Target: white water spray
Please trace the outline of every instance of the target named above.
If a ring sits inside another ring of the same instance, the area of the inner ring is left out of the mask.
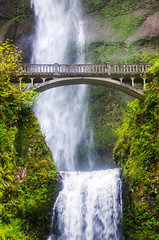
[[[54,206],[53,213],[53,225],[52,234],[47,240],[77,240],[123,240],[120,230],[120,223],[122,212],[122,203],[121,188],[122,186],[120,169],[112,169],[110,170],[105,170],[93,172],[76,172],[61,174],[63,178],[63,189],[60,193],[58,197]]]
[[[62,177],[63,189],[60,193],[54,206],[53,215],[53,231],[47,240],[120,240],[122,239],[119,227],[122,213],[121,180],[118,168],[113,170],[109,170],[93,172],[61,172]],[[52,150],[54,158],[59,170],[66,171],[75,171],[77,164],[77,149],[81,142],[87,142],[86,135],[86,122],[88,105],[86,94],[86,86],[82,85],[78,86],[73,86],[61,87],[47,91],[41,94],[34,110],[38,118],[43,132],[46,136],[46,141]],[[32,5],[35,11],[37,23],[37,29],[32,60],[33,63],[71,63],[71,62],[84,63],[84,58],[83,49],[84,43],[83,24],[81,20],[80,9],[80,0],[32,0]],[[90,150],[87,151],[89,156],[88,163],[91,169],[94,165],[94,160]],[[93,142],[93,136],[91,132],[91,138]]]

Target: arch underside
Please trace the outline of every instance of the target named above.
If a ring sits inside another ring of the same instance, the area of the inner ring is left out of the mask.
[[[32,89],[37,91],[38,92],[42,92],[52,88],[69,85],[83,84],[96,85],[104,86],[109,88],[113,88],[117,90],[121,91],[130,95],[137,99],[142,100],[144,99],[144,92],[140,89],[138,89],[134,87],[136,84],[143,85],[142,79],[138,77],[139,78],[133,78],[133,80],[134,86],[130,86],[132,85],[132,79],[128,77],[126,77],[122,79],[117,78],[111,79],[113,78],[91,77],[73,77],[53,78],[55,79],[47,78],[35,78],[31,77],[33,78],[23,78],[23,82],[29,83],[28,79],[32,80],[33,85]]]

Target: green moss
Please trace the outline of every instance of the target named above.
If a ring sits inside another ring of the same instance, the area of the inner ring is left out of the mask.
[[[50,229],[52,205],[55,199],[58,188],[58,185],[56,181],[56,167],[53,163],[52,154],[50,150],[46,145],[45,140],[40,131],[39,125],[31,109],[26,106],[19,114],[19,118],[16,123],[12,122],[13,127],[8,123],[1,122],[0,126],[2,151],[0,156],[1,162],[0,166],[1,172],[0,178],[1,182],[0,186],[1,192],[1,209],[0,213],[2,228],[2,234],[0,231],[0,237],[4,236],[4,239],[14,239],[14,230],[12,234],[10,231],[18,222],[22,223],[19,225],[17,224],[17,236],[20,236],[15,239],[44,239]],[[11,114],[9,111],[9,117],[13,119],[16,113],[13,109]]]
[[[118,166],[122,167],[124,171],[123,171],[125,186],[124,196],[125,200],[124,217],[124,223],[126,239],[128,240],[137,239],[143,240],[144,239],[158,239],[159,221],[158,217],[159,215],[158,203],[159,184],[158,180],[159,168],[159,130],[158,126],[159,118],[159,79],[157,76],[152,83],[147,86],[146,97],[143,102],[136,101],[132,102],[128,105],[128,109],[124,116],[122,125],[118,132],[119,136],[119,139],[114,149],[114,158]]]
[[[144,21],[145,19],[146,21],[146,17],[140,16],[142,17],[133,17],[133,15],[129,14],[128,15],[120,16],[114,18],[113,22],[113,26],[116,31],[117,32],[118,32],[119,37],[122,37],[120,38],[125,39],[134,33],[137,29]]]
[[[90,61],[93,63],[108,63],[106,62],[115,63],[127,64],[136,63],[147,63],[151,60],[155,58],[158,53],[157,47],[158,45],[158,38],[155,38],[151,41],[144,37],[145,38],[140,38],[135,41],[131,43],[127,43],[123,40],[119,41],[109,41],[99,40],[92,42],[87,46],[86,57]],[[156,45],[156,48],[152,49],[148,48],[152,45]]]
[[[112,19],[118,16],[126,15],[131,13],[135,11],[136,10],[146,8],[150,9],[150,5],[151,7],[157,3],[157,0],[152,2],[153,1],[146,1],[147,5],[146,3],[145,5],[145,1],[133,0],[126,0],[128,1],[122,0],[106,0],[108,1],[101,0],[95,1],[97,0],[83,0],[83,2],[84,10],[89,13],[94,14],[99,14],[103,17],[108,19]]]

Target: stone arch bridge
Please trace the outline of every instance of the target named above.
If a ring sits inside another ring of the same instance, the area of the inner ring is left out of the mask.
[[[146,87],[146,78],[143,73],[150,74],[149,69],[150,65],[146,64],[108,64],[110,63],[104,64],[60,64],[56,63],[54,64],[22,64],[22,70],[21,79],[24,83],[28,83],[31,88],[39,92],[42,92],[48,89],[57,87],[61,86],[79,84],[88,84],[105,86],[107,87],[116,89],[126,93],[142,101],[144,97],[144,91]]]

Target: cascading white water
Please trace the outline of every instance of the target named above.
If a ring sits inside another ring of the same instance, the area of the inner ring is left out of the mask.
[[[93,172],[76,172],[66,173],[62,176],[63,178],[63,189],[60,193],[58,197],[54,206],[53,213],[53,234],[47,240],[77,240],[123,240],[120,229],[120,223],[122,212],[122,202],[121,189],[122,185],[121,178],[121,169],[112,169],[110,170],[105,170]]]
[[[81,85],[79,86],[72,86],[62,87],[46,91],[40,95],[39,99],[34,109],[40,123],[42,131],[46,136],[46,141],[52,150],[54,158],[59,170],[66,171],[61,173],[62,177],[63,189],[60,193],[54,206],[53,215],[53,234],[49,235],[49,240],[59,239],[68,240],[121,240],[122,238],[119,227],[122,211],[121,184],[119,169],[91,172],[67,172],[76,170],[77,162],[77,149],[81,142],[87,143],[86,135],[86,122],[88,106],[86,94],[86,86]],[[80,0],[32,0],[32,5],[34,9],[37,20],[37,28],[36,37],[33,48],[33,52],[32,63],[70,63],[72,62],[84,63],[83,47],[84,43],[83,24],[80,17]],[[94,165],[94,159],[89,148],[88,153],[88,163],[91,169]],[[90,138],[93,142],[93,136],[91,132]],[[57,228],[56,223],[59,223]]]

